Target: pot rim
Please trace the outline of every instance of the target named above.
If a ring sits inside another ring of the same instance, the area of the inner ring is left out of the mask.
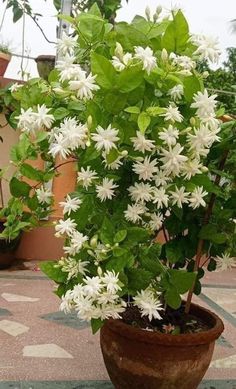
[[[10,62],[11,58],[11,54],[4,53],[0,51],[0,59],[2,59],[6,61]]]
[[[190,346],[210,343],[216,340],[220,336],[224,329],[224,325],[221,319],[214,313],[207,309],[193,303],[191,304],[190,313],[195,313],[198,317],[211,324],[213,326],[209,330],[196,333],[191,333],[174,335],[148,331],[138,328],[132,326],[123,322],[122,320],[118,319],[110,319],[105,322],[105,326],[108,326],[110,330],[115,332],[124,337],[146,343],[159,344],[179,347],[183,345],[186,346]]]

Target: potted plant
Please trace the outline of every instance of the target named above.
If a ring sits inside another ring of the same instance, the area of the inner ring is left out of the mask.
[[[106,366],[111,379],[116,388],[197,388],[209,365],[216,340],[223,331],[223,323],[215,314],[192,303],[192,295],[201,292],[201,280],[206,270],[211,271],[232,266],[236,254],[235,239],[236,198],[235,179],[235,120],[224,123],[218,119],[223,114],[214,95],[210,96],[204,85],[204,75],[197,70],[196,63],[199,59],[218,60],[219,52],[216,40],[190,34],[187,21],[180,10],[173,10],[168,17],[162,18],[160,7],[152,17],[147,9],[147,18],[137,16],[130,24],[122,22],[112,25],[102,18],[99,9],[94,5],[89,11],[69,20],[75,32],[74,37],[65,37],[59,41],[58,51],[65,53],[49,76],[49,84],[35,85],[34,81],[18,90],[19,108],[14,115],[18,127],[24,131],[13,160],[18,169],[10,183],[12,195],[17,197],[21,204],[27,204],[34,211],[35,204],[49,207],[51,196],[42,185],[48,174],[55,174],[58,162],[78,166],[77,189],[62,202],[64,217],[55,226],[56,236],[65,240],[64,249],[66,255],[57,262],[43,262],[42,270],[58,284],[57,294],[62,300],[60,308],[66,312],[76,311],[80,319],[90,321],[94,332],[101,330],[101,346]],[[25,160],[40,153],[48,159],[47,170],[40,173],[26,165]],[[38,181],[41,186],[25,187],[21,180],[25,174]],[[30,139],[32,132],[38,141],[32,143]],[[44,90],[44,102],[40,90]]]
[[[4,44],[0,44],[0,76],[4,76],[6,70],[11,59],[11,52],[8,46],[9,45]]]

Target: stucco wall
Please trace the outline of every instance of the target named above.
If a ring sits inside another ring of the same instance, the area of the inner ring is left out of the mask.
[[[16,144],[19,136],[19,131],[12,129],[9,125],[5,126],[6,122],[5,116],[2,114],[0,114],[0,126],[4,126],[5,127],[0,127],[0,135],[3,139],[3,142],[0,142],[0,169],[3,169],[4,167],[8,167],[8,169],[4,175],[7,178],[11,177],[11,176],[14,171],[14,166],[9,163],[10,159],[10,150],[13,145]],[[10,196],[9,185],[7,184],[9,183],[4,180],[2,180],[3,195],[5,205],[8,200]]]

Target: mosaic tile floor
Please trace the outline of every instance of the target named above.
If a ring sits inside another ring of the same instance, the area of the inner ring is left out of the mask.
[[[28,270],[0,271],[0,389],[52,389],[56,388],[61,389],[109,389],[113,388],[108,378],[103,362],[99,346],[99,335],[93,336],[87,324],[78,320],[74,315],[65,315],[58,311],[59,300],[52,292],[55,285],[39,271],[34,271],[37,267],[32,263],[27,263]],[[217,342],[212,363],[199,389],[236,389],[236,269],[230,272],[207,274],[201,296],[195,298],[196,302],[216,312],[223,320],[225,324],[225,330],[223,335]]]

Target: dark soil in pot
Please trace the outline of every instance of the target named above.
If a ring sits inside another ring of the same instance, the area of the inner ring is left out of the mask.
[[[210,329],[199,332],[176,334],[177,335],[162,333],[159,331],[148,331],[126,323],[122,320],[107,320],[101,330],[101,347],[106,367],[112,382],[116,389],[196,389],[200,383],[210,363],[214,348],[215,341],[220,335],[224,328],[222,321],[218,316],[206,309],[192,303],[190,314]]]

